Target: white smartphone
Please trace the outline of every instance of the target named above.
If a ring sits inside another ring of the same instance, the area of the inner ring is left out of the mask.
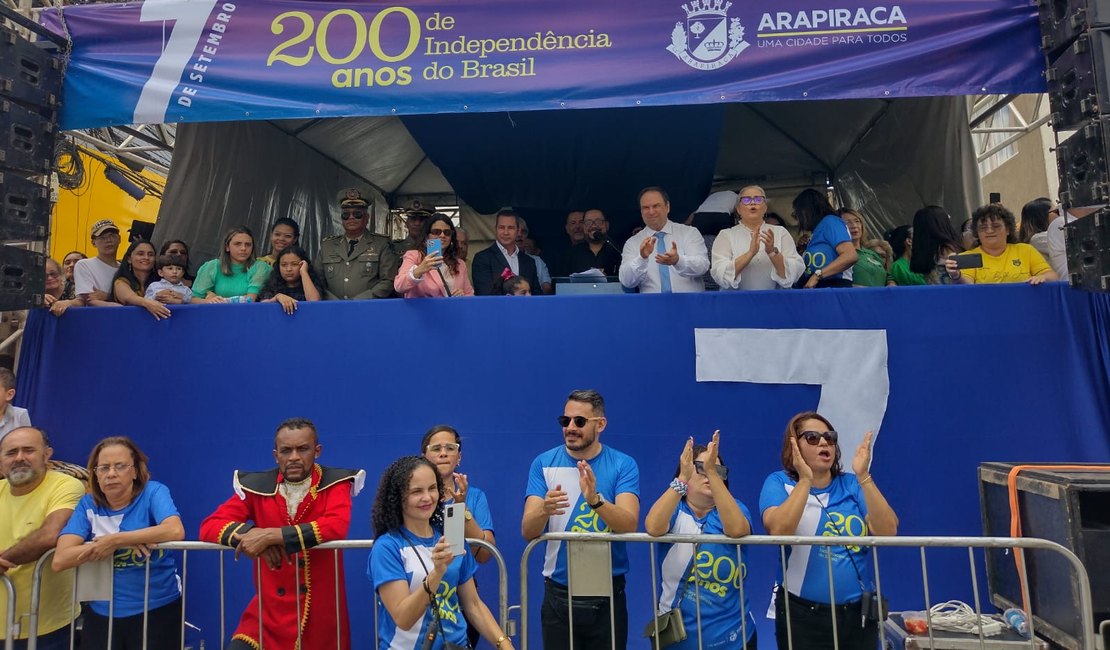
[[[465,551],[465,503],[452,503],[444,506],[444,534],[451,548],[452,554],[456,556],[463,555]]]

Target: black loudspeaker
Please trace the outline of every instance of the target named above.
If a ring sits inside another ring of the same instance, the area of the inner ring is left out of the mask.
[[[1071,286],[1091,290],[1110,291],[1110,209],[1104,209],[1069,223],[1066,228],[1067,255]]]
[[[43,254],[19,248],[7,246],[0,246],[0,311],[16,310],[42,306],[45,280],[45,258]]]
[[[31,107],[45,108],[53,112],[58,106],[57,90],[62,84],[61,66],[59,60],[49,52],[19,36],[12,30],[0,23],[0,97],[11,99]]]
[[[1042,36],[1042,48],[1051,56],[1058,53],[1070,44],[1078,36],[1088,28],[1110,26],[1110,0],[1037,0]]]
[[[1110,203],[1110,180],[1107,163],[1107,129],[1110,125],[1110,116],[1090,121],[1079,129],[1057,148],[1057,162],[1060,181],[1060,195],[1061,201],[1071,207],[1075,207]]]
[[[19,170],[34,174],[50,173],[56,136],[56,115],[46,117],[8,100],[0,100],[0,167]]]
[[[1110,113],[1110,66],[1103,64],[1110,61],[1110,30],[1092,30],[1078,38],[1055,59],[1045,72],[1052,114],[1052,124],[1056,130],[1065,130],[1077,128],[1086,120],[1097,117],[1102,112]]]
[[[1094,625],[1091,634],[1097,633],[1100,621],[1110,619],[1110,472],[1048,470],[1024,470],[1018,475],[1016,484],[1023,537],[1043,538],[1058,543],[1074,553],[1081,561],[1091,582]],[[1058,552],[1033,550],[1024,552],[1035,631],[1060,646],[1072,650],[1080,649],[1081,626],[1077,585],[1070,566]],[[979,482],[984,536],[1010,537],[1010,514],[1007,476],[1015,463],[982,463],[979,468]],[[1008,549],[989,549],[987,553],[987,574],[992,603],[1000,608],[1021,607],[1023,600],[1013,552]]]
[[[47,236],[51,206],[48,188],[11,172],[0,171],[0,240],[44,240]]]

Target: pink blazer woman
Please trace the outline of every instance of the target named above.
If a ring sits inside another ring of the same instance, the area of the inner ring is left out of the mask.
[[[452,274],[445,263],[441,274],[434,270],[424,274],[419,280],[413,280],[412,271],[422,258],[421,251],[411,250],[404,254],[401,266],[394,280],[394,290],[405,298],[447,297],[453,295],[474,296],[474,290],[469,278],[465,261],[458,260],[458,273]],[[450,285],[450,291],[444,286],[443,277]]]

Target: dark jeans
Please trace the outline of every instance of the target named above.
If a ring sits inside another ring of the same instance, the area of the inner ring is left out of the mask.
[[[778,650],[787,650],[788,646],[786,609],[784,596],[790,598],[790,628],[792,644],[795,650],[830,650],[834,649],[832,614],[835,607],[837,643],[840,650],[877,650],[879,637],[877,621],[861,622],[860,600],[833,606],[811,601],[789,594],[781,586],[777,588],[775,628]]]
[[[171,603],[151,610],[147,614],[147,650],[179,650],[182,646],[181,621],[183,602],[179,599]],[[112,633],[111,650],[143,650],[144,615],[140,614],[124,617],[113,617],[112,622]],[[84,611],[84,621],[81,633],[81,650],[108,650],[108,626],[109,618],[98,614],[86,607]]]
[[[545,578],[544,600],[541,609],[542,636],[544,650],[560,650],[570,647],[573,623],[573,643],[576,650],[598,650],[604,648],[626,649],[627,640],[627,611],[624,576],[613,576],[612,618],[610,614],[610,599],[603,597],[577,597],[573,599],[573,613],[569,612],[567,587]],[[612,646],[614,635],[616,644]]]
[[[40,650],[69,650],[70,644],[70,626],[67,625],[55,631],[45,635],[38,636],[36,647]],[[26,650],[27,646],[27,640],[16,640],[14,643],[14,650]],[[1,647],[4,641],[0,641]]]

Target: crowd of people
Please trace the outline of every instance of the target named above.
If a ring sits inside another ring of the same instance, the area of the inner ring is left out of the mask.
[[[833,206],[824,192],[803,189],[790,205],[800,233],[794,238],[779,215],[772,212],[764,188],[752,184],[736,192],[716,192],[681,224],[671,218],[669,197],[663,187],[644,188],[637,199],[643,224],[620,246],[610,237],[608,220],[600,209],[570,212],[566,219],[567,251],[547,264],[524,219],[508,208],[495,216],[495,242],[469,258],[469,235],[444,214],[414,209],[406,218],[407,238],[396,242],[368,230],[370,203],[356,190],[348,190],[340,203],[342,234],[325,238],[314,260],[300,245],[300,225],[285,217],[271,225],[266,255],[248,227],[239,225],[226,232],[218,256],[191,272],[188,245],[176,239],[156,248],[145,240],[132,241],[119,262],[120,230],[112,220],[98,220],[90,231],[95,258],[74,251],[60,263],[47,259],[45,305],[58,317],[74,306],[139,306],[159,320],[171,316],[169,306],[192,303],[275,302],[292,315],[301,301],[389,298],[464,297],[478,295],[538,295],[554,293],[553,268],[558,277],[585,273],[618,279],[627,291],[643,293],[699,292],[707,289],[738,290],[1028,282],[1034,284],[1067,278],[1063,217],[1048,199],[1036,199],[1022,207],[1020,225],[1012,212],[998,203],[982,206],[957,230],[951,216],[940,206],[925,206],[913,215],[912,222],[873,238],[859,209]]]
[[[0,570],[15,586],[17,616],[26,616],[33,566],[49,549],[56,550],[44,579],[36,646],[45,650],[69,647],[73,567],[111,558],[111,600],[86,603],[79,635],[81,648],[123,648],[179,649],[183,602],[176,560],[156,544],[185,538],[186,530],[168,487],[152,479],[147,457],[133,440],[117,436],[97,442],[88,459],[88,488],[77,478],[47,469],[53,451],[46,433],[25,423],[2,433],[0,448]],[[351,529],[351,502],[366,483],[366,471],[320,466],[321,438],[312,421],[292,417],[276,427],[272,453],[275,466],[265,471],[235,471],[232,494],[199,524],[199,540],[223,545],[257,562],[256,591],[228,642],[227,648],[349,648],[351,635],[342,553],[314,548],[326,542],[367,535]],[[466,539],[497,544],[487,495],[459,470],[464,440],[453,426],[437,425],[424,434],[418,454],[397,459],[381,473],[371,514],[373,542],[366,574],[378,596],[376,633],[380,649],[467,648],[480,637],[499,650],[514,648],[477,592],[475,569],[491,555],[476,543],[453,551],[443,526],[447,503],[461,505]],[[755,532],[757,521],[769,534],[852,537],[897,534],[898,519],[871,475],[871,433],[844,463],[833,424],[816,412],[802,412],[787,422],[780,455],[759,496],[759,519],[730,490],[719,431],[702,445],[689,438],[681,444],[675,472],[650,477],[661,488],[642,525],[648,534],[721,535],[738,539]],[[634,458],[600,441],[608,425],[604,398],[594,390],[574,390],[558,418],[561,443],[537,455],[528,470],[520,532],[529,541],[550,533],[628,533],[640,529],[641,472]],[[788,618],[794,646],[832,648],[834,632],[841,649],[875,650],[879,620],[868,607],[875,588],[870,547],[846,545],[789,547],[774,588],[777,647],[786,648]],[[653,570],[660,589],[645,636],[653,637],[674,618],[689,632],[671,640],[674,648],[756,648],[758,641],[749,597],[747,549],[729,543],[664,543]],[[625,648],[629,632],[624,580],[630,569],[626,543],[611,543],[612,596],[570,598],[567,546],[548,540],[540,614],[545,648]]]

